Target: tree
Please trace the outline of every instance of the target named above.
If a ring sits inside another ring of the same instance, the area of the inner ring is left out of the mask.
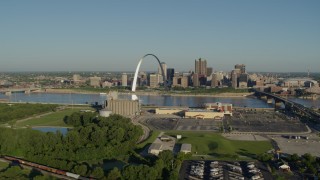
[[[108,173],[107,178],[109,180],[117,180],[121,179],[122,176],[118,168],[116,167],[114,168]]]
[[[103,178],[104,176],[104,172],[102,168],[101,167],[97,167],[93,170],[92,174],[93,176],[99,179]]]

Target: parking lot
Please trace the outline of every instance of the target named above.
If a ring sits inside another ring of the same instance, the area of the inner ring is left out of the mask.
[[[292,135],[291,137],[278,135],[279,136],[269,136],[272,138],[276,141],[282,153],[292,154],[297,153],[298,155],[302,155],[306,153],[307,152],[315,156],[320,156],[320,150],[319,152],[320,146],[320,137],[316,134],[310,134],[306,135]],[[295,139],[296,136],[299,136],[299,139]]]
[[[180,180],[189,179],[210,179],[214,180],[223,179],[227,180],[240,179],[246,180],[247,179],[272,179],[272,175],[267,169],[267,168],[260,163],[256,162],[243,162],[245,161],[237,162],[215,161],[184,161],[180,170],[179,178]]]
[[[211,120],[193,119],[175,118],[171,118],[151,117],[153,118],[148,118],[145,122],[150,128],[158,130],[173,130],[194,131],[219,131],[220,127],[221,127],[222,121],[220,120]]]
[[[230,125],[234,131],[245,132],[307,132],[308,130],[305,124],[301,123],[299,119],[290,118],[278,112],[271,111],[265,112],[240,111],[238,112],[234,112],[232,117],[226,117],[224,120],[224,124]]]

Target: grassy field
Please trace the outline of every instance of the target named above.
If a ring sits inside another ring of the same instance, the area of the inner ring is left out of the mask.
[[[240,141],[230,140],[225,138],[218,134],[214,133],[192,132],[171,131],[166,133],[166,134],[174,136],[178,134],[182,134],[182,139],[176,143],[187,143],[192,144],[192,150],[193,154],[202,155],[206,155],[213,156],[219,158],[237,158],[245,156],[251,158],[253,158],[256,154],[260,154],[272,149],[272,144],[268,141]]]
[[[61,111],[53,112],[50,114],[39,117],[37,116],[25,121],[17,121],[15,125],[18,127],[27,126],[58,126],[67,127],[70,125],[65,124],[63,120],[63,119],[66,115],[70,115],[74,112],[79,112],[80,110],[80,108],[70,109],[72,108],[68,108]],[[87,107],[86,109],[88,109]]]

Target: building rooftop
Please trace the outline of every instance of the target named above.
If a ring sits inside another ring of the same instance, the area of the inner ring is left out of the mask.
[[[191,144],[182,144],[181,147],[180,151],[185,152],[191,152],[191,148],[192,148]]]
[[[162,148],[162,144],[158,143],[152,143],[149,148],[149,150],[153,149],[160,150]]]

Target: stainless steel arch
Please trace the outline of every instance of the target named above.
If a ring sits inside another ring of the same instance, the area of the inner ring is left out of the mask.
[[[161,63],[157,56],[156,56],[153,54],[147,54],[145,55],[140,59],[136,69],[133,82],[132,87],[132,92],[135,92],[136,88],[136,86],[139,70],[142,62],[145,57],[149,56],[153,56],[158,62],[161,69],[164,85],[165,87],[167,86],[165,74],[163,69],[161,65]],[[134,94],[132,97],[133,100],[136,100],[137,98]]]

